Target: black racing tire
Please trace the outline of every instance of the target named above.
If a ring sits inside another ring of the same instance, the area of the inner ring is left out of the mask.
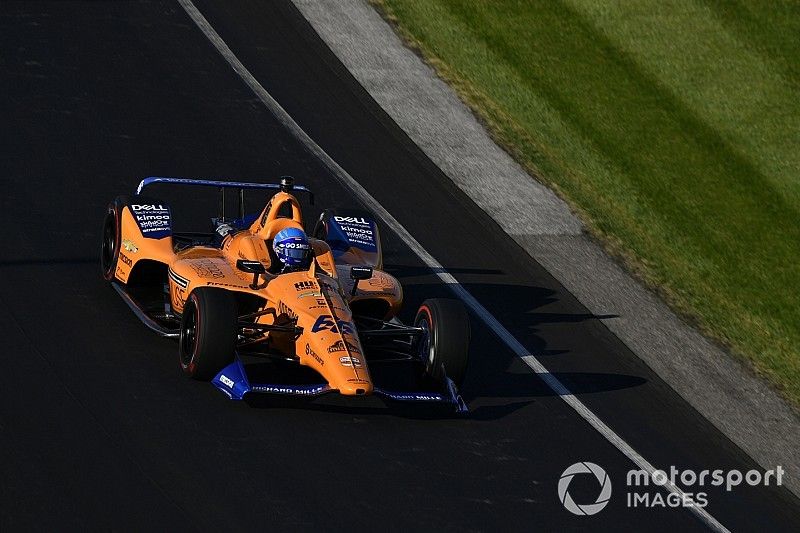
[[[424,300],[417,313],[413,325],[427,330],[427,335],[423,335],[418,344],[418,353],[425,366],[425,372],[436,380],[441,382],[447,375],[458,387],[462,384],[467,371],[470,335],[469,317],[462,303],[457,300],[436,298]]]
[[[186,301],[181,319],[179,347],[179,364],[184,373],[191,378],[202,381],[209,381],[225,367],[233,361],[237,337],[237,303],[233,294],[223,289],[203,287],[194,290]]]
[[[120,251],[121,241],[121,218],[123,209],[126,204],[126,197],[117,197],[114,201],[109,204],[106,211],[103,224],[100,257],[100,262],[101,274],[106,281],[113,281],[115,278],[115,274]]]

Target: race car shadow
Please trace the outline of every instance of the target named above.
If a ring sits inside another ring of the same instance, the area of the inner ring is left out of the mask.
[[[578,396],[600,392],[606,392],[640,386],[648,381],[642,377],[620,374],[563,372],[561,373],[535,374],[505,374],[494,384],[483,383],[478,390],[474,390],[467,384],[462,392],[468,404],[480,403],[471,410],[470,417],[477,420],[491,420],[504,417],[534,402],[535,398],[560,395],[547,384],[555,380],[566,388],[570,394]],[[506,400],[500,404],[493,403],[498,397]]]
[[[585,314],[544,313],[543,313],[531,313],[529,314],[532,324],[560,323],[571,323],[582,322],[588,320],[599,320],[619,318],[619,314],[606,314],[598,315],[585,313]]]
[[[544,381],[553,377],[566,387],[571,394],[577,395],[611,391],[639,386],[647,381],[643,378],[628,375],[593,373],[556,373],[544,375],[526,374],[505,374],[487,388],[484,382],[477,392],[467,383],[461,393],[471,409],[467,414],[456,414],[451,405],[392,402],[385,402],[375,397],[346,398],[332,394],[318,398],[311,398],[250,394],[245,397],[245,401],[251,408],[266,409],[293,409],[357,415],[380,415],[422,420],[463,419],[486,421],[500,419],[528,406],[542,397],[555,396],[555,392]],[[501,398],[503,403],[495,403]]]
[[[402,265],[393,264],[385,266],[385,270],[389,273],[398,278],[406,278],[418,276],[425,276],[445,272],[452,274],[490,274],[495,275],[502,274],[502,270],[494,269],[466,268],[432,268],[424,266]]]
[[[513,338],[517,341],[540,363],[546,366],[547,373],[537,374],[473,311],[470,315],[472,333],[467,376],[461,390],[462,397],[471,407],[470,419],[485,420],[502,418],[543,398],[562,395],[627,394],[621,391],[647,385],[649,370],[632,352],[609,331],[603,321],[620,317],[617,313],[594,314],[587,311],[568,293],[533,285],[495,282],[489,283],[464,283],[463,287],[482,304]],[[413,323],[415,310],[423,300],[430,298],[454,298],[454,293],[445,285],[429,277],[406,279],[399,277],[404,287],[405,304],[401,320]],[[419,274],[412,269],[403,267],[398,272]],[[505,282],[502,274],[491,277]]]

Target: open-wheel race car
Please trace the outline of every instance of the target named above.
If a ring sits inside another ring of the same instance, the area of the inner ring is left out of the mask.
[[[383,270],[379,229],[373,217],[364,211],[329,209],[323,211],[310,236],[306,237],[301,207],[295,194],[302,191],[313,202],[313,194],[286,175],[276,184],[249,183],[149,176],[140,182],[135,195],[117,197],[108,207],[102,230],[101,272],[144,324],[160,335],[177,339],[180,368],[190,377],[211,382],[231,399],[241,400],[248,392],[311,397],[333,392],[348,396],[378,395],[390,401],[451,403],[457,413],[468,410],[457,390],[466,372],[470,331],[468,315],[459,301],[434,298],[423,301],[411,326],[397,320],[404,296],[399,281]],[[222,201],[219,216],[211,219],[214,231],[207,233],[181,233],[173,231],[172,212],[168,204],[141,193],[153,182],[219,188]],[[416,385],[388,390],[374,381],[372,369],[382,364],[391,369],[412,365]],[[287,367],[302,367],[307,377],[296,382],[286,373],[250,375],[250,370],[266,359]],[[252,188],[275,191],[259,214],[245,214],[244,191]],[[238,216],[225,217],[225,190],[238,189]]]

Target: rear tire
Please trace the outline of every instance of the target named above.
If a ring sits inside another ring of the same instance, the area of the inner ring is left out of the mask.
[[[109,204],[106,213],[103,224],[101,247],[100,260],[101,273],[106,281],[114,281],[116,269],[120,251],[121,241],[121,215],[126,200],[122,197],[117,197],[114,201]]]
[[[196,289],[191,293],[185,304],[181,322],[179,348],[179,363],[184,373],[195,380],[208,381],[233,361],[237,337],[237,305],[234,295],[224,289],[203,287]]]
[[[453,299],[426,299],[420,307],[415,318],[414,325],[424,329],[429,333],[421,338],[418,345],[420,358],[425,365],[426,373],[438,381],[444,380],[445,376],[449,377],[458,387],[462,384],[467,370],[470,335],[469,317],[461,302]]]

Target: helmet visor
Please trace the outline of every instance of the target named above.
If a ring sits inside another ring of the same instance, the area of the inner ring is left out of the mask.
[[[289,258],[298,260],[303,259],[307,257],[309,253],[309,248],[283,248],[282,251],[282,255]]]

